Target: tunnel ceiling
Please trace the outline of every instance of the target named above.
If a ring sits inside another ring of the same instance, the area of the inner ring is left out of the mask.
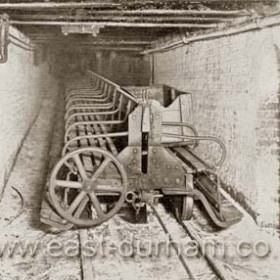
[[[152,1],[146,0],[141,1],[119,0],[92,1],[25,1],[13,0],[11,1],[0,1],[0,11],[9,15],[11,24],[15,26],[31,38],[34,43],[69,48],[89,48],[122,51],[140,52],[150,47],[155,40],[169,34],[193,34],[223,27],[239,21],[273,12],[278,8],[278,1],[270,0],[265,1],[255,0],[168,0],[164,1],[156,0]]]

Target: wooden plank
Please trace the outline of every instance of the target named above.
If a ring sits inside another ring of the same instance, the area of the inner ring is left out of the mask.
[[[71,139],[72,139],[80,135],[78,135],[78,131],[76,128],[75,130],[71,130],[69,133],[70,140]],[[77,149],[78,145],[79,145],[79,141],[75,141],[77,142],[72,142],[70,146],[69,145],[69,150],[72,150],[70,151]],[[77,120],[77,118],[75,118],[74,121],[75,123]]]
[[[102,134],[102,131],[100,130],[98,125],[91,125],[90,128],[90,132],[91,130],[93,134]],[[107,150],[106,144],[104,143],[104,139],[102,138],[98,138],[97,141],[102,149]],[[91,121],[96,121],[97,119],[96,120],[95,116],[87,116],[88,120]]]
[[[93,172],[93,164],[91,158],[91,154],[89,153],[90,154],[85,154],[82,156],[82,160],[85,167],[85,170],[89,172]],[[80,136],[84,136],[89,135],[87,130],[87,126],[85,125],[83,125],[83,130],[80,131]],[[89,147],[90,145],[90,143],[88,139],[84,139],[80,141],[82,142],[80,143],[84,146],[82,147]],[[77,117],[78,120],[85,121],[87,120],[85,116],[81,116]]]
[[[78,127],[77,125],[78,136],[84,136],[86,135],[85,130],[85,129],[84,125],[79,125]],[[80,141],[79,139],[81,147],[86,147],[88,146],[88,142],[87,139],[81,139]],[[81,119],[79,116],[78,119]]]
[[[111,150],[112,154],[116,156],[118,153],[118,152],[115,145],[114,144],[111,138],[107,137],[105,138]],[[108,133],[108,131],[107,127],[103,124],[101,124],[100,127],[103,133]],[[100,117],[96,116],[96,119],[99,120],[100,120]]]
[[[105,138],[98,138],[98,140],[99,144],[102,149],[107,150],[106,143],[104,139]],[[95,132],[95,134],[103,134],[99,126],[97,125],[93,125]]]
[[[86,131],[87,135],[94,135],[94,131],[92,125],[86,125]],[[88,139],[89,143],[90,146],[95,147],[97,143],[96,144],[97,140],[93,139]],[[91,117],[90,116],[86,116],[84,117],[86,121],[91,121]]]
[[[105,138],[111,150],[112,154],[116,156],[118,153],[118,152],[115,145],[114,144],[111,138],[109,137],[107,137]],[[101,124],[100,126],[103,132],[103,133],[107,133],[107,130],[104,124]]]

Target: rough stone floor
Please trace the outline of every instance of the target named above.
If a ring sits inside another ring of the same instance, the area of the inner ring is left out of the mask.
[[[46,178],[49,167],[53,165],[59,155],[63,139],[63,95],[45,95],[41,112],[25,141],[12,172],[5,190],[4,196],[0,204],[0,280],[56,279],[82,279],[80,256],[73,251],[73,255],[68,252],[64,255],[50,255],[49,246],[52,241],[62,244],[79,241],[78,230],[70,230],[66,232],[54,233],[48,227],[41,224],[39,218],[41,202],[45,187]],[[130,242],[132,238],[143,243],[150,239],[154,242],[167,240],[155,217],[150,211],[148,216],[149,224],[133,224],[129,223],[118,216],[96,228],[88,230],[90,240],[98,243],[103,235],[104,246],[107,250],[108,255],[98,255],[91,260],[94,273],[93,278],[102,280],[117,279],[131,280],[136,279],[187,279],[184,269],[173,252],[170,257],[166,256],[158,257],[143,256],[135,254],[128,257],[121,256],[115,252],[115,247],[122,242]],[[279,280],[280,270],[279,264],[280,258],[280,245],[278,232],[269,229],[258,229],[251,218],[245,213],[242,222],[226,230],[218,231],[208,225],[208,221],[199,208],[195,208],[194,218],[189,224],[199,230],[199,237],[203,240],[225,242],[227,250],[224,256],[217,255],[215,259],[218,265],[227,279],[242,279]],[[177,241],[184,242],[187,238],[186,233],[180,230],[173,218],[162,206],[160,210]],[[209,273],[206,268],[197,268],[194,259],[186,259],[193,270],[197,279],[217,279],[214,274]],[[250,255],[247,257],[240,257],[236,251],[238,244],[242,240],[242,253]],[[25,245],[30,249],[25,256],[21,253]],[[257,256],[252,250],[254,244],[258,244],[256,253],[265,257]],[[5,243],[9,245],[9,250],[4,250]],[[36,254],[32,256],[32,248]],[[142,243],[141,249],[146,249]],[[12,188],[18,189],[19,194]],[[268,246],[269,252],[265,252]]]

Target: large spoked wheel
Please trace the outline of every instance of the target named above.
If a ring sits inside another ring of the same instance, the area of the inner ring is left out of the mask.
[[[125,200],[125,196],[127,189],[127,176],[124,167],[117,158],[107,151],[93,147],[79,149],[72,152],[63,157],[56,165],[53,170],[50,178],[49,191],[51,202],[53,206],[61,217],[74,224],[82,227],[98,225],[115,215],[121,208]],[[111,207],[107,207],[109,203]]]

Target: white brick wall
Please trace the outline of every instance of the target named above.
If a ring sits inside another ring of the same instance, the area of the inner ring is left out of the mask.
[[[226,185],[230,186],[232,191],[235,196],[259,222],[275,225],[279,223],[279,104],[278,96],[279,90],[279,77],[274,37],[280,32],[279,26],[273,28],[205,41],[196,42],[167,52],[154,54],[155,84],[165,83],[180,89],[193,93],[193,104],[195,125],[201,135],[217,136],[225,142],[227,149],[227,158],[223,166],[218,172]],[[201,156],[207,160],[212,160],[219,152],[216,145],[206,145],[202,144],[198,151]]]
[[[48,71],[47,63],[37,66],[33,65],[34,53],[10,44],[8,51],[8,62],[4,64],[0,64],[0,126],[1,128],[0,139],[0,196],[6,180],[18,150],[24,137],[36,116],[39,110],[42,99],[44,95],[52,83]],[[27,38],[14,28],[11,28],[11,33],[16,36],[28,42]]]

